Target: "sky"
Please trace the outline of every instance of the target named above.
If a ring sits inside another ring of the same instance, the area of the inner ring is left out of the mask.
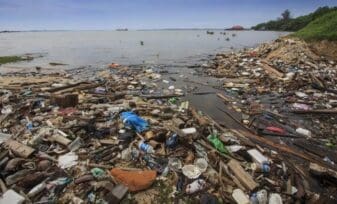
[[[277,18],[285,9],[289,9],[294,17],[309,13],[321,6],[337,6],[337,0],[0,0],[0,30],[112,30],[117,28],[144,29],[183,28],[226,28],[235,25],[241,25],[245,27],[250,27],[258,23]]]

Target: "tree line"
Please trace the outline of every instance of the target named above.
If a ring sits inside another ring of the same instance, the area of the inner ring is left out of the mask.
[[[326,6],[324,7],[320,7],[315,11],[307,15],[300,16],[295,18],[292,18],[291,10],[287,9],[285,10],[278,19],[269,21],[264,23],[261,23],[257,25],[252,27],[253,30],[264,30],[285,31],[297,31],[303,28],[307,25],[312,21],[328,13],[333,11],[337,11],[337,7],[330,7]]]

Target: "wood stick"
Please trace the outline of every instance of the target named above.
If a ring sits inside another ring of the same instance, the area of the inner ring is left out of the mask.
[[[228,103],[232,101],[231,99],[230,99],[226,96],[220,93],[215,94],[225,102]]]
[[[210,122],[206,120],[206,118],[198,114],[195,108],[191,107],[190,108],[191,112],[194,118],[197,119],[199,125],[204,126],[208,125],[209,123]]]
[[[318,109],[314,110],[294,110],[290,111],[293,113],[300,114],[337,114],[337,110],[335,109]]]
[[[252,191],[258,187],[260,185],[254,181],[250,174],[247,173],[241,166],[239,162],[233,159],[229,161],[227,165],[231,170],[235,176],[245,187],[251,191]]]

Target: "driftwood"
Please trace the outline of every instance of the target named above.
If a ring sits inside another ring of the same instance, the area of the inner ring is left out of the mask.
[[[239,162],[233,159],[227,163],[228,166],[235,176],[245,188],[251,191],[252,191],[258,187],[258,183],[255,182],[251,176],[251,175],[246,172],[241,166]]]
[[[280,79],[281,78],[285,75],[284,74],[276,69],[270,66],[266,61],[262,60],[261,62],[261,66],[271,77]]]
[[[232,101],[231,99],[224,95],[220,93],[215,94],[225,102],[228,103]]]
[[[52,93],[66,89],[72,88],[80,85],[84,83],[85,82],[78,82],[78,83],[67,85],[60,87],[58,87],[47,90],[48,92]]]
[[[337,114],[337,109],[317,109],[315,110],[294,110],[290,111],[293,113],[300,114]]]
[[[204,116],[199,115],[195,109],[196,108],[190,107],[191,112],[193,116],[198,122],[199,125],[204,126],[208,125],[209,123]]]
[[[286,145],[282,144],[275,143],[275,142],[269,139],[260,136],[255,134],[246,127],[239,121],[234,118],[230,113],[227,113],[233,121],[229,122],[226,123],[225,126],[234,133],[238,136],[238,138],[247,144],[247,139],[251,140],[251,142],[260,144],[262,146],[266,146],[273,149],[278,151],[281,153],[286,153],[303,159],[310,162],[317,163],[327,168],[331,168],[335,170],[337,169],[336,167],[330,165],[323,161],[322,160],[321,158],[311,154],[294,149],[293,149]],[[211,121],[221,127],[216,121],[213,120]],[[230,124],[232,125],[227,125]]]
[[[321,176],[330,177],[336,180],[337,180],[337,171],[332,170],[328,168],[323,167],[315,163],[310,163],[309,168],[310,168],[310,172],[315,175],[317,176]]]
[[[324,82],[324,80],[323,80],[319,77],[314,76],[311,72],[310,75],[312,82],[312,87],[319,90],[324,91],[325,91],[337,94],[337,90],[333,89],[327,88],[327,86]]]
[[[140,95],[140,97],[148,99],[165,99],[175,97],[182,97],[185,95],[183,94],[178,94],[180,95],[176,94],[173,94],[169,95]]]

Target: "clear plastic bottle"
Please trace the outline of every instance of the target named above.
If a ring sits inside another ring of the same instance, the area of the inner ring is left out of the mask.
[[[151,154],[155,153],[155,152],[152,146],[148,144],[143,141],[140,141],[138,145],[139,149],[143,151],[144,152]]]

